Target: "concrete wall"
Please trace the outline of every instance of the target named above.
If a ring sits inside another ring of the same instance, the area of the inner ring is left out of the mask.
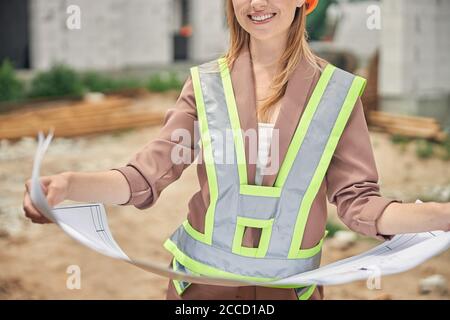
[[[30,0],[31,67],[35,69],[46,69],[55,63],[62,62],[79,69],[110,69],[153,64],[170,64],[173,59],[173,40],[174,24],[178,25],[176,6],[173,0],[66,0]],[[228,34],[225,17],[224,0],[190,0],[190,18],[193,28],[193,34],[190,40],[190,59],[197,61],[203,61],[215,58],[226,50],[228,43]],[[81,9],[81,30],[71,30],[66,27],[66,21],[70,15],[66,12],[68,5],[78,5]]]
[[[226,26],[225,9],[225,0],[191,0],[191,20],[193,23],[193,34],[190,55],[193,60],[202,61],[213,59],[224,53],[228,46],[228,30]]]
[[[31,68],[44,69],[59,61],[80,69],[90,68],[103,69],[119,68],[132,65],[168,63],[172,61],[171,4],[168,0],[94,0],[30,0],[31,56]],[[69,30],[66,26],[66,21],[69,16],[66,12],[68,5],[78,5],[81,9],[81,30]]]
[[[450,92],[450,38],[448,33],[450,29],[450,1],[442,0],[383,0],[382,13],[381,58],[381,93],[386,95],[421,94],[426,94],[432,91]]]
[[[330,16],[335,15],[339,22],[336,28],[333,40],[333,46],[354,53],[359,59],[362,65],[367,65],[376,53],[380,45],[380,30],[373,28],[369,29],[367,26],[367,21],[369,16],[368,9],[372,6],[379,6],[379,2],[375,1],[366,1],[359,3],[355,2],[347,3],[343,3],[330,7]]]
[[[382,108],[387,111],[395,111],[414,114],[435,116],[446,126],[450,126],[450,38],[448,33],[450,29],[450,1],[444,0],[382,0],[382,20],[380,70],[380,93],[384,97]]]

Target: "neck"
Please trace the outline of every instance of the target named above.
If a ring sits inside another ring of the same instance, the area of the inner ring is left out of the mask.
[[[251,37],[250,42],[250,51],[253,63],[263,66],[271,67],[276,67],[281,57],[285,50],[287,41],[287,35],[284,36],[273,38],[269,40],[261,40]]]

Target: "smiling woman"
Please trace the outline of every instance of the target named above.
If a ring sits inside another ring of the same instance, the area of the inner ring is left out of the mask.
[[[380,195],[377,171],[360,97],[364,91],[365,79],[342,70],[315,56],[308,46],[305,25],[308,12],[318,1],[292,0],[227,0],[227,16],[230,33],[230,48],[222,58],[193,67],[174,108],[168,111],[158,137],[147,144],[123,167],[100,173],[81,173],[73,172],[42,178],[42,183],[50,203],[54,205],[66,199],[84,202],[102,202],[106,204],[133,205],[140,209],[152,208],[166,187],[177,180],[190,163],[175,161],[172,157],[174,148],[191,150],[194,155],[198,142],[196,132],[200,132],[202,162],[197,163],[198,189],[189,201],[187,218],[163,245],[173,256],[170,266],[182,272],[261,282],[282,278],[319,268],[322,246],[326,235],[327,199],[337,207],[338,216],[352,231],[381,240],[390,238],[394,234],[448,229],[450,225],[450,203],[404,204],[399,200],[385,198]],[[321,286],[281,287],[250,286],[236,287],[213,286],[173,280],[169,282],[167,299],[323,299],[323,291]],[[273,134],[266,164],[273,167],[270,173],[258,167],[251,159],[266,142],[258,138],[258,122],[270,123]],[[47,222],[32,205],[26,191],[24,205],[27,216],[37,223]],[[187,130],[191,139],[173,139],[173,133],[181,128]],[[256,144],[242,135],[250,130],[256,133]],[[229,143],[222,143],[228,132],[234,133]],[[217,159],[228,159],[225,165]]]

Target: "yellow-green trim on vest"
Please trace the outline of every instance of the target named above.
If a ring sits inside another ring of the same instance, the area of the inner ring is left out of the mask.
[[[210,203],[207,209],[205,219],[204,234],[194,229],[186,220],[183,224],[186,231],[190,236],[199,241],[211,245],[212,243],[212,236],[213,230],[215,209],[217,201],[218,195],[217,177],[214,165],[214,159],[211,142],[211,137],[209,131],[203,95],[201,87],[199,71],[198,67],[191,68],[191,73],[197,110],[197,118],[198,116],[200,134],[203,148],[203,152],[207,176],[210,198]]]
[[[281,188],[265,186],[255,185],[240,185],[240,194],[245,195],[257,196],[262,197],[272,197],[279,198],[281,194]]]
[[[299,150],[302,144],[314,115],[318,107],[322,97],[334,72],[337,68],[332,65],[328,64],[323,71],[316,85],[304,111],[290,144],[284,160],[279,170],[274,186],[282,188],[292,167]]]
[[[183,289],[181,284],[179,280],[173,279],[172,279],[174,286],[178,294],[179,295],[181,296],[184,292],[190,285],[190,283],[185,287]],[[178,271],[177,264],[177,262],[175,258],[173,258],[172,265],[174,271]]]
[[[216,277],[222,277],[222,278],[252,281],[262,282],[273,281],[277,279],[273,278],[251,277],[239,275],[224,271],[197,261],[191,258],[182,252],[171,239],[167,239],[164,244],[164,247],[183,265],[190,270],[196,273],[207,276]]]
[[[274,219],[266,220],[241,217],[237,216],[236,227],[234,239],[233,241],[232,252],[239,255],[256,258],[262,258],[266,255],[269,245],[272,229]],[[262,228],[259,244],[257,248],[253,248],[247,247],[242,246],[242,242],[244,234],[245,227]]]
[[[194,274],[207,276],[214,277],[222,277],[222,278],[239,280],[257,282],[268,282],[278,280],[275,278],[253,277],[249,276],[245,276],[228,272],[222,270],[205,264],[200,262],[193,259],[188,256],[178,248],[174,242],[170,238],[165,241],[163,246],[167,250],[172,254],[177,261],[188,269]],[[315,247],[305,250],[311,252],[315,251],[316,252],[320,251],[323,244],[323,241],[328,233],[327,230],[319,243]],[[282,288],[298,288],[303,286],[295,285],[268,285],[265,287]]]
[[[172,279],[174,286],[178,294],[181,295],[183,291],[180,284],[178,280],[174,279]],[[177,271],[177,268],[175,258],[172,261],[172,267],[174,271]]]
[[[305,291],[302,295],[298,296],[298,300],[309,300],[313,294],[317,286],[315,285],[311,285],[306,292]]]
[[[311,285],[302,295],[298,296],[297,295],[298,300],[309,300],[312,295],[316,287],[316,285]],[[176,290],[176,291],[180,297],[184,292],[191,284],[190,282],[186,287],[183,288],[179,280],[173,279],[173,283]],[[178,271],[177,265],[177,261],[174,257],[173,259],[172,266],[174,271]],[[295,287],[298,288],[302,288],[306,286],[301,286],[299,287]]]
[[[302,295],[298,296],[297,295],[298,300],[308,300],[312,295],[316,287],[316,285],[311,285]],[[172,279],[176,291],[180,297],[184,292],[191,284],[190,282],[186,287],[183,288],[179,281],[175,279]],[[172,266],[174,271],[178,271],[177,265],[177,261],[174,257],[173,259]],[[296,289],[306,287],[304,286],[298,286],[300,287],[295,287],[294,290]]]
[[[230,72],[225,59],[222,58],[218,60],[224,92],[232,129],[234,142],[235,146],[240,184],[243,185],[247,185],[247,175],[246,160],[244,144],[240,122],[232,84]]]
[[[191,258],[178,249],[175,243],[169,239],[167,239],[164,244],[165,249],[169,251],[176,259],[177,261],[195,274],[213,277],[221,277],[221,278],[255,282],[259,282],[263,283],[278,280],[275,278],[270,278],[256,277],[244,276],[235,274],[218,269],[197,261]],[[297,288],[301,286],[296,285],[268,285],[265,287],[282,288]]]
[[[311,207],[323,180],[337,145],[358,98],[359,98],[363,91],[365,86],[366,80],[358,76],[353,79],[352,85],[346,97],[343,105],[328,140],[324,151],[308,188],[301,203],[294,230],[288,257],[292,259],[298,258],[304,255],[303,250],[300,250],[307,221]]]

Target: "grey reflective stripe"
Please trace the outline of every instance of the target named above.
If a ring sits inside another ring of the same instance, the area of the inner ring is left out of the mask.
[[[232,130],[223,87],[220,72],[214,72],[214,67],[209,62],[207,65],[199,67],[199,73],[207,118],[209,131],[211,136],[211,143],[215,162],[214,166],[216,171],[218,190],[218,198],[215,211],[220,214],[215,214],[212,245],[224,250],[231,250],[231,246],[235,230],[236,220],[239,209],[239,204],[238,197],[240,184],[234,143],[232,139],[225,139],[227,132],[231,134]],[[227,163],[225,156],[225,150],[231,162]],[[216,61],[217,67],[218,71],[218,64]]]
[[[298,299],[302,298],[303,295],[309,290],[311,290],[311,286],[305,286],[307,287],[294,288],[296,294]],[[315,289],[315,287],[311,293],[311,295],[312,295]],[[306,299],[310,299],[310,296],[307,296]]]
[[[238,194],[237,196],[239,201],[239,216],[250,218],[267,220],[271,219],[275,217],[279,207],[280,198],[270,197],[265,197],[246,195],[242,195]]]
[[[254,258],[247,257],[234,254],[230,251],[225,251],[203,243],[193,239],[182,227],[177,229],[171,237],[172,241],[176,243],[178,248],[191,258],[202,263],[216,268],[225,271],[244,276],[268,278],[283,278],[303,272],[318,268],[320,264],[321,252],[308,259],[276,259]]]
[[[188,274],[193,274],[190,270],[186,268],[176,260],[174,260],[174,262],[176,265],[175,270],[180,272],[184,272]],[[191,283],[186,281],[180,280],[176,280],[174,279],[173,281],[178,283],[182,291],[181,293],[185,291],[191,284]]]
[[[345,99],[351,87],[354,77],[352,74],[336,68],[327,86],[316,111],[309,126],[305,137],[282,189],[281,196],[280,206],[277,217],[274,223],[278,232],[272,233],[272,236],[267,255],[273,257],[287,257],[291,242],[286,240],[291,238],[294,231],[295,223],[298,212],[305,193],[309,186],[326,146],[329,137],[343,105]]]

